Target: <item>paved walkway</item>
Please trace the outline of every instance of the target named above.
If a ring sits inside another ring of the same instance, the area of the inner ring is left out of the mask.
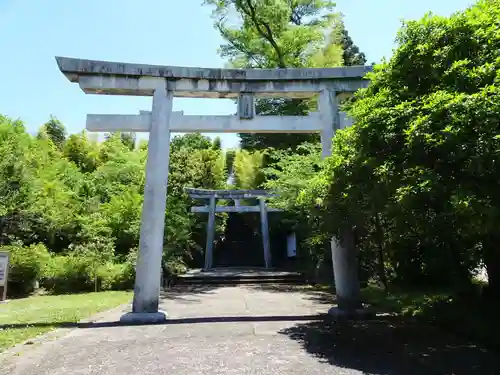
[[[0,375],[133,374],[232,374],[237,375],[254,374],[258,375],[301,374],[389,374],[393,375],[432,374],[500,374],[500,362],[492,355],[474,346],[436,331],[432,328],[403,322],[398,319],[387,317],[368,322],[344,324],[330,322],[317,315],[326,313],[332,302],[326,294],[269,286],[257,287],[210,287],[169,292],[162,301],[162,308],[168,312],[171,319],[167,324],[148,326],[121,326],[115,323],[128,305],[100,315],[94,324],[82,324],[77,328],[59,333],[56,338],[34,345],[25,345],[20,353],[0,356]]]

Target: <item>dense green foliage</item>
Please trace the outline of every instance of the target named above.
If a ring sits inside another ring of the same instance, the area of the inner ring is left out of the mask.
[[[27,134],[21,122],[0,117],[0,157],[1,161],[0,196],[1,246],[13,254],[10,290],[13,294],[29,292],[38,279],[44,287],[57,291],[65,291],[126,288],[133,284],[135,255],[138,244],[143,191],[146,150],[144,144],[135,149],[135,135],[111,134],[101,143],[91,140],[85,132],[67,137],[64,127],[56,118],[51,118],[35,138]],[[178,137],[172,141],[165,235],[164,259],[168,273],[183,263],[196,261],[204,242],[203,217],[190,214],[189,209],[192,203],[182,189],[187,186],[217,188],[225,186],[226,176],[224,155],[218,146],[214,147],[210,139],[196,134]]]
[[[484,263],[489,273],[489,292],[500,295],[500,254],[498,233],[500,206],[497,184],[500,143],[500,74],[500,34],[497,27],[500,1],[484,0],[469,9],[448,18],[428,15],[421,20],[405,23],[397,38],[398,47],[391,58],[377,66],[370,76],[372,83],[368,89],[360,91],[349,110],[356,119],[356,126],[336,133],[332,155],[320,166],[321,172],[313,174],[311,169],[317,164],[318,152],[311,152],[305,156],[290,156],[276,164],[274,174],[278,177],[268,184],[287,193],[283,198],[287,207],[294,207],[302,223],[308,221],[320,226],[319,234],[342,236],[354,230],[366,276],[374,276],[384,283],[390,281],[411,285],[453,286],[460,289],[470,287],[473,270]],[[295,189],[295,195],[287,194]]]

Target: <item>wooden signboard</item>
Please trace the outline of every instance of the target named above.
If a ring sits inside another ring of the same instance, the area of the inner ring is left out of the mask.
[[[0,287],[2,291],[1,290],[0,297],[0,302],[5,302],[7,297],[7,286],[8,280],[9,258],[9,253],[7,252],[0,252]]]

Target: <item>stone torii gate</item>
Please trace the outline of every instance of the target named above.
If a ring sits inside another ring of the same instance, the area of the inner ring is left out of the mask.
[[[165,321],[166,314],[158,310],[160,286],[167,185],[169,168],[170,135],[172,131],[185,132],[270,132],[289,133],[320,132],[323,158],[331,154],[331,142],[336,130],[342,127],[343,116],[339,115],[338,104],[339,95],[350,93],[367,86],[370,82],[362,78],[373,68],[366,66],[327,68],[280,69],[216,69],[162,66],[56,57],[59,69],[72,82],[77,83],[86,94],[149,96],[153,98],[151,112],[142,112],[138,115],[88,115],[87,129],[93,131],[139,131],[149,132],[148,152],[139,245],[132,312],[120,317],[123,322],[141,323]],[[333,314],[349,312],[361,307],[357,269],[357,254],[347,242],[332,239],[332,256],[338,305],[338,309],[333,308],[329,311]],[[254,97],[273,97],[306,98],[319,95],[319,111],[305,116],[255,116]],[[173,97],[214,98],[238,98],[238,114],[234,116],[187,116],[172,111]]]
[[[213,245],[215,234],[215,212],[240,213],[260,212],[260,215],[265,267],[270,269],[271,265],[271,256],[269,236],[268,212],[279,212],[282,210],[273,208],[267,206],[265,199],[276,196],[277,195],[264,190],[211,190],[205,189],[185,188],[185,190],[192,199],[209,199],[209,206],[193,206],[190,212],[197,213],[208,213],[207,236],[206,245],[204,270],[212,269],[213,263]],[[258,198],[260,205],[252,206],[241,206],[240,199]],[[229,199],[234,201],[235,206],[217,206],[216,199]]]

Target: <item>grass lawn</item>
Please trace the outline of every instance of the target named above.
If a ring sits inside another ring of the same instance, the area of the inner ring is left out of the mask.
[[[390,291],[385,291],[377,286],[369,286],[360,290],[363,302],[369,305],[377,312],[392,313],[409,316],[407,315],[417,316],[423,313],[423,310],[430,307],[436,303],[442,301],[447,301],[450,297],[450,293],[446,291],[440,291],[407,290],[400,288],[391,287]],[[315,285],[310,289],[335,294],[334,288],[330,285]]]
[[[393,288],[389,291],[385,291],[377,287],[367,287],[362,290],[362,297],[364,302],[373,305],[374,309],[383,312],[395,313],[407,316],[418,316],[425,313],[427,309],[432,308],[436,303],[450,301],[451,292],[444,291],[404,290],[404,289]]]
[[[132,292],[111,291],[107,292],[52,296],[36,296],[10,301],[4,304],[0,304],[0,351],[58,327],[58,323],[69,322],[74,323],[95,313],[103,311],[131,301]],[[32,323],[42,323],[44,326],[33,326]],[[9,324],[17,326],[9,328]]]

